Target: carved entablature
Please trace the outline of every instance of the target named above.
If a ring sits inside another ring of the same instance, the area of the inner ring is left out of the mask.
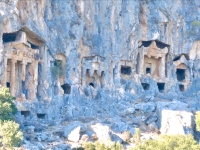
[[[187,54],[181,54],[177,56],[173,59],[173,63],[175,66],[175,68],[180,68],[180,66],[184,66],[181,64],[185,64],[185,66],[189,66],[188,65],[189,61],[188,63],[189,57]],[[187,69],[185,67],[183,68]]]
[[[149,58],[153,56],[154,57],[157,59],[161,57],[165,57],[165,56],[168,52],[167,44],[165,47],[159,48],[157,45],[158,41],[153,40],[152,42],[151,40],[151,43],[148,47],[144,47],[144,55],[148,56]]]
[[[101,56],[97,55],[93,56],[84,57],[83,60],[84,67],[85,69],[94,70],[98,70],[96,71],[100,73],[105,70],[105,66],[104,62],[105,58]]]

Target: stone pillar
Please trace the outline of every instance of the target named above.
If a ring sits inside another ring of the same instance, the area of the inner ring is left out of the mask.
[[[140,50],[142,51],[140,54],[141,58],[140,56],[140,61],[139,72],[140,76],[142,74],[144,74],[144,59],[145,55],[144,57],[144,51],[143,53],[144,49]]]
[[[10,85],[11,83],[10,91],[12,96],[15,96],[15,65],[16,61],[17,60],[13,59],[11,61],[11,74]]]
[[[86,70],[88,70],[84,67],[82,67],[82,77],[81,78],[82,82],[82,86],[86,86],[86,79],[87,81],[86,77],[86,72],[87,74]]]
[[[6,58],[4,58],[4,70],[2,82],[2,86],[6,87],[7,77],[7,63],[8,59]]]
[[[35,61],[33,65],[34,65],[34,81],[36,84],[37,86],[38,82],[38,61]]]
[[[26,64],[27,64],[25,60],[24,60],[21,62],[22,66],[22,80],[25,81],[26,73]]]
[[[160,68],[159,66],[160,70],[159,71],[160,77],[164,78],[165,76],[165,56],[163,56],[161,57]]]

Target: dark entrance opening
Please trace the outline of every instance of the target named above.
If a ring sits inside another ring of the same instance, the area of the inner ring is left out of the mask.
[[[178,82],[179,81],[183,81],[185,78],[185,69],[177,69],[176,73],[177,77]]]
[[[46,114],[37,114],[37,118],[41,119],[45,119]]]
[[[10,82],[6,82],[6,87],[9,88],[10,88]]]
[[[3,33],[3,43],[14,42],[16,39],[16,33]]]
[[[157,85],[160,93],[161,91],[161,93],[164,92],[165,84],[166,83],[157,83]]]
[[[149,74],[147,73],[151,74],[151,68],[147,67],[146,70],[146,74]]]
[[[131,75],[131,67],[125,66],[121,66],[121,73],[127,75]]]
[[[179,85],[179,90],[182,92],[184,92],[184,85],[180,84]]]
[[[30,111],[21,111],[21,115],[22,115],[26,118],[30,116]]]
[[[141,83],[144,90],[149,90],[150,86],[148,83]]]
[[[32,49],[39,49],[39,46],[32,43],[28,41],[27,41],[30,45]]]
[[[71,92],[71,86],[70,85],[66,83],[66,84],[61,85],[62,89],[63,87],[64,93],[65,94],[70,94]]]
[[[94,83],[89,83],[90,86],[94,87]]]

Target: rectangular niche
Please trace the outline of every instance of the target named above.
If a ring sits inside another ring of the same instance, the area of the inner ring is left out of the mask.
[[[185,88],[184,89],[184,85],[180,84],[179,85],[179,90],[182,92],[184,92]]]
[[[3,41],[3,43],[13,42],[17,39],[16,38],[17,33],[16,32],[14,33],[3,33],[2,39]]]
[[[127,66],[121,66],[121,74],[127,75],[131,75],[131,67]]]
[[[185,78],[185,69],[177,69],[176,73],[177,77],[178,82],[179,81],[183,81]]]
[[[66,83],[66,84],[61,85],[62,89],[63,87],[64,93],[64,94],[68,94],[68,96],[71,92],[71,86],[70,85]]]
[[[30,116],[30,111],[21,111],[21,115],[22,115],[26,118]]]
[[[46,114],[37,114],[37,118],[41,119],[45,119],[46,118]]]
[[[146,74],[149,74],[147,73],[151,74],[151,65],[152,64],[148,63],[146,65]]]
[[[6,82],[6,87],[9,88],[10,88],[10,82]]]
[[[161,91],[161,93],[164,92],[165,88],[165,83],[157,83],[157,85],[160,93]]]
[[[149,90],[150,89],[150,85],[147,83],[141,83],[144,90]]]

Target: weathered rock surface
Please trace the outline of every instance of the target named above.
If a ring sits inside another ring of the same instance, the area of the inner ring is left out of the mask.
[[[165,134],[194,134],[194,113],[200,109],[199,99],[200,87],[200,71],[200,43],[199,38],[200,32],[198,24],[200,9],[200,5],[198,1],[187,0],[183,1],[165,0],[138,0],[130,1],[118,0],[114,1],[98,0],[56,0],[28,0],[0,0],[0,7],[0,61],[0,84],[9,87],[12,95],[16,97],[16,104],[19,112],[16,116],[16,121],[20,123],[25,137],[23,146],[27,149],[73,149],[86,141],[105,140],[111,139],[122,142],[121,134],[128,131],[133,135],[136,128],[140,128],[143,133],[153,132]],[[146,134],[143,139],[149,139]]]

